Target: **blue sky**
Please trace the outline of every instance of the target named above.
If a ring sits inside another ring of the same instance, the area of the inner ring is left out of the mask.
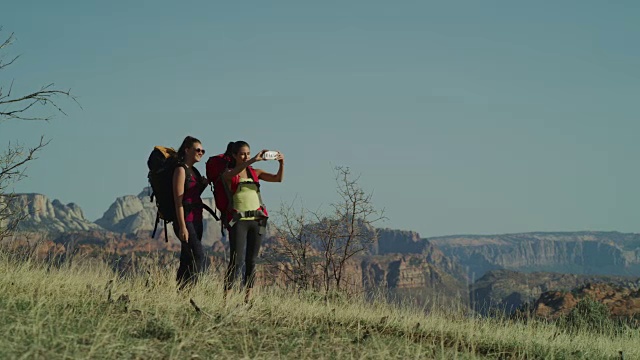
[[[58,116],[49,123],[8,121],[0,124],[0,146],[16,140],[32,145],[43,134],[52,141],[15,189],[21,192],[37,192],[82,206],[89,220],[99,218],[117,196],[139,193],[146,184],[146,159],[154,144],[177,146],[186,134],[200,138],[209,155],[224,151],[227,141],[242,139],[252,144],[252,149],[278,148],[286,155],[285,183],[264,185],[264,200],[271,209],[298,196],[310,208],[322,207],[335,198],[332,166],[343,165],[362,175],[361,186],[374,193],[374,204],[385,208],[388,220],[379,226],[416,230],[423,236],[541,231],[608,230],[640,232],[637,153],[640,149],[638,112],[640,39],[640,3],[629,1],[610,3],[592,1],[540,2],[476,1],[434,2],[423,1],[217,2],[114,1],[110,2],[65,1],[60,2],[12,2],[3,6],[0,36],[14,32],[17,40],[5,55],[22,55],[18,62],[0,73],[0,85],[15,79],[14,92],[26,91],[51,82],[76,94],[83,108],[61,101],[69,116]],[[276,162],[259,163],[261,168],[276,171]]]

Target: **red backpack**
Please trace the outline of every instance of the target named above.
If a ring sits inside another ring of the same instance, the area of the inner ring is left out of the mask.
[[[259,180],[255,171],[251,166],[247,167],[248,173],[258,188],[258,194],[261,206],[250,214],[239,214],[233,207],[232,201],[233,195],[237,190],[239,182],[239,175],[233,178],[231,184],[231,189],[221,176],[229,168],[232,161],[231,157],[225,154],[219,154],[208,159],[206,163],[206,175],[213,189],[214,198],[216,207],[221,213],[220,220],[223,226],[229,230],[240,217],[250,216],[254,216],[258,215],[265,218],[269,216],[260,194],[260,187]]]

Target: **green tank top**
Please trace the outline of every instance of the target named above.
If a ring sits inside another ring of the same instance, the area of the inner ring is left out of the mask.
[[[258,188],[252,179],[244,178],[240,178],[237,190],[233,196],[233,206],[235,210],[240,211],[250,211],[259,209],[261,205],[258,194]],[[241,220],[255,220],[255,217],[244,217],[246,218],[241,218]]]

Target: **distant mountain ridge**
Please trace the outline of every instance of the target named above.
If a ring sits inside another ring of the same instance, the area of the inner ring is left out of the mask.
[[[485,312],[485,306],[510,310],[534,300],[544,292],[569,289],[589,283],[605,283],[628,287],[638,281],[628,277],[640,275],[640,234],[612,232],[540,232],[494,235],[457,235],[428,238],[421,237],[417,232],[385,228],[377,230],[377,239],[367,254],[350,262],[348,273],[353,276],[354,286],[369,289],[383,288],[399,296],[427,298],[436,294],[448,294],[464,300],[480,312]],[[35,237],[46,241],[40,252],[45,256],[64,256],[80,251],[86,254],[101,254],[124,266],[138,266],[146,254],[163,254],[165,261],[172,264],[179,248],[172,229],[168,229],[169,243],[164,242],[162,224],[154,240],[149,236],[155,225],[156,205],[150,199],[147,187],[138,194],[118,197],[95,223],[86,219],[80,207],[75,203],[64,204],[40,194],[19,194],[18,200],[26,217],[18,229],[28,238],[34,238],[32,233],[40,233]],[[206,212],[203,242],[212,262],[223,266],[227,258],[228,244],[221,236],[219,224]],[[273,246],[273,238],[266,237],[265,246]],[[213,208],[213,198],[202,199]]]
[[[475,278],[481,277],[488,271],[498,269],[507,269],[519,271],[538,271],[579,274],[595,274],[629,276],[640,274],[640,234],[613,232],[580,231],[582,232],[541,232],[495,235],[474,235],[435,237],[428,240],[436,245],[447,255],[456,260],[459,264],[468,268],[470,274],[475,274]]]
[[[609,284],[629,289],[637,289],[640,284],[640,274],[634,277],[598,275],[568,274],[541,272],[524,273],[510,270],[494,270],[488,272],[470,287],[470,301],[475,309],[481,313],[486,313],[490,308],[504,310],[509,314],[524,304],[528,304],[539,298],[543,293],[551,291],[567,291],[588,284]]]
[[[26,216],[24,220],[19,223],[18,231],[43,232],[56,232],[79,231],[100,230],[100,226],[86,219],[82,210],[78,205],[74,203],[64,204],[58,200],[52,200],[41,194],[30,193],[17,195],[16,204],[22,210],[22,214]]]
[[[121,233],[135,233],[142,230],[153,230],[156,213],[156,207],[155,203],[151,202],[146,188],[141,193],[137,195],[127,195],[117,198],[110,206],[100,219],[95,221],[95,223],[108,230]]]
[[[144,188],[137,196],[129,195],[118,197],[103,215],[100,219],[96,220],[96,224],[106,229],[117,233],[134,234],[141,232],[146,232],[153,231],[155,224],[157,208],[155,202],[150,201],[150,188]],[[205,211],[204,216],[205,228],[203,236],[203,243],[209,246],[221,239],[220,226],[210,214]],[[213,209],[215,209],[214,200],[211,198],[204,198],[203,202]],[[162,222],[159,226],[159,231],[162,230]],[[173,232],[172,228],[169,228],[169,233]]]
[[[503,269],[530,272],[545,272],[631,276],[640,274],[640,234],[612,232],[539,232],[493,235],[457,235],[427,238],[422,238],[417,232],[389,229],[378,229],[378,239],[372,250],[372,255],[403,254],[422,254],[432,246],[437,247],[449,261],[466,270],[467,275],[472,282],[489,271]],[[150,201],[149,189],[145,188],[137,195],[128,195],[117,198],[95,223],[88,221],[79,206],[73,203],[64,205],[58,200],[50,201],[46,196],[39,194],[21,194],[19,199],[28,217],[20,226],[20,231],[71,231],[104,230],[126,234],[149,233],[155,226],[156,204]],[[206,212],[203,243],[222,249],[220,225]],[[207,197],[204,202],[213,207],[213,199]],[[173,230],[169,229],[169,236],[173,237]]]

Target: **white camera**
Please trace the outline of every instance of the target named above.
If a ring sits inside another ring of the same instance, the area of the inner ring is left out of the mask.
[[[278,151],[268,151],[264,152],[262,157],[263,157],[264,160],[275,160],[279,154]]]

